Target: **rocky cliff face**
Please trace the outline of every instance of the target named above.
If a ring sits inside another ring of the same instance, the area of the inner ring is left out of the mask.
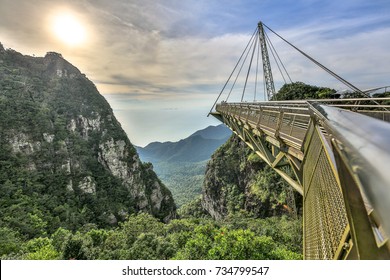
[[[243,211],[249,212],[252,216],[261,218],[289,213],[289,208],[286,204],[286,187],[283,183],[281,178],[274,172],[236,136],[232,136],[229,140],[214,153],[211,159],[208,163],[202,192],[202,206],[214,219],[220,220],[232,213]]]
[[[63,226],[66,221],[78,225],[91,222],[103,225],[114,224],[122,220],[129,214],[141,211],[151,213],[162,220],[168,220],[176,216],[175,206],[170,192],[159,180],[149,165],[142,164],[136,152],[103,96],[100,95],[92,82],[76,68],[56,53],[49,53],[43,58],[24,56],[12,50],[5,50],[0,44],[0,140],[1,144],[0,159],[0,185],[3,191],[33,196],[46,195],[53,201],[39,208],[39,214],[45,222]],[[77,212],[73,214],[69,213],[69,208]]]

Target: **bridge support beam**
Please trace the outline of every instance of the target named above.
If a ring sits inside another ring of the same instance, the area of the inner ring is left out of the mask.
[[[288,155],[284,152],[280,151],[280,145],[275,146],[271,143],[276,141],[268,142],[265,140],[267,137],[264,133],[259,136],[253,132],[259,130],[253,129],[234,118],[230,118],[222,115],[223,122],[243,141],[263,160],[276,172],[291,186],[298,192],[303,196],[303,189],[300,178],[302,177],[301,173],[296,162],[289,160]],[[291,175],[285,171],[281,169],[284,166],[291,166]],[[274,155],[270,148],[277,148],[278,151],[276,155]],[[297,178],[294,174],[298,174]]]
[[[387,123],[378,121],[359,114],[312,103],[300,101],[296,102],[236,103],[217,104],[215,116],[229,127],[253,150],[290,185],[303,196],[304,259],[390,259],[390,188],[390,175],[386,167],[390,161],[388,142],[390,134],[390,127]],[[365,124],[365,130],[357,135],[354,130]],[[375,142],[371,143],[368,135],[376,135]],[[377,159],[383,159],[378,167]]]

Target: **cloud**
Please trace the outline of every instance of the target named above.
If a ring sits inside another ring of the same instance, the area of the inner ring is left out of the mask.
[[[176,119],[181,108],[203,115],[199,110],[207,110],[213,103],[245,47],[259,20],[263,21],[282,36],[337,73],[359,87],[368,88],[389,83],[389,60],[387,47],[390,43],[390,5],[387,1],[348,0],[344,1],[296,0],[245,0],[241,1],[227,0],[196,0],[191,1],[173,0],[158,1],[152,0],[71,0],[47,1],[1,0],[0,19],[0,40],[5,45],[27,54],[44,55],[46,51],[60,52],[68,60],[94,81],[102,94],[114,96],[124,95],[126,99],[111,98],[110,103],[115,108],[120,108],[124,113],[129,107],[133,110],[152,110],[165,113],[175,112]],[[293,80],[340,89],[344,86],[328,76],[268,32],[278,52]],[[88,44],[72,48],[60,44],[50,32],[50,17],[62,10],[68,10],[75,14],[88,30]],[[276,70],[277,65],[273,65],[275,83],[279,88],[284,82]],[[189,113],[193,118],[194,125],[204,121],[201,116],[195,121],[195,113]],[[253,99],[253,84],[247,99]],[[239,100],[243,91],[239,87],[237,94]],[[136,129],[137,122],[133,121],[131,129]],[[179,108],[179,110],[162,110],[165,108]],[[143,117],[148,118],[149,111]],[[139,119],[133,113],[132,118]]]

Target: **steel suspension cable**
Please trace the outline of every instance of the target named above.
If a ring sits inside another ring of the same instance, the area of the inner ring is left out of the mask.
[[[366,96],[371,97],[365,93],[361,90],[344,79],[316,60],[301,50],[291,43],[285,39],[280,35],[274,31],[269,27],[263,23],[264,26],[281,39],[285,42],[303,55],[310,60],[315,64],[324,70],[338,80],[344,84],[351,89],[357,92]]]
[[[367,98],[371,98],[371,96],[365,92],[361,90],[349,82],[344,79],[340,76],[332,71],[316,60],[301,50],[278,34],[265,24],[263,22],[263,25],[267,28],[273,33],[285,42],[303,55],[329,74],[344,84],[351,89],[367,97]],[[381,106],[381,104],[374,100],[371,101],[376,104]],[[390,111],[387,108],[383,107],[382,109],[386,111]]]
[[[263,94],[264,100],[267,100],[266,94],[267,90],[266,85],[266,78],[264,70],[263,73]]]
[[[228,100],[236,83],[239,76],[245,63],[250,51],[252,48],[254,40],[253,38],[255,38],[254,35],[256,34],[254,34],[251,39],[249,43],[250,43],[250,46],[247,52],[246,53],[245,57],[238,72],[234,81],[234,82],[231,87],[228,95],[226,100]],[[255,33],[257,30],[256,28]]]
[[[234,68],[229,77],[225,83],[216,100],[210,110],[207,116],[209,116],[213,109],[217,103],[224,90],[233,74],[240,62],[243,56],[251,42],[256,33],[258,28],[256,26],[256,28],[244,50],[236,64]]]
[[[273,51],[274,51],[279,61],[283,68],[291,83],[293,83],[293,82],[283,62],[280,58],[277,51],[276,50],[274,46],[267,33],[265,32],[263,33],[265,34],[267,41],[268,41],[270,46],[271,46],[271,53],[273,49]],[[282,75],[283,77],[283,74]]]
[[[277,60],[272,47],[270,47],[270,50],[273,57],[275,61],[281,75],[286,85],[287,82],[283,73],[280,67],[278,60]],[[265,35],[267,43],[271,46],[270,41],[267,35]]]
[[[243,100],[246,88],[247,83],[251,68],[253,60],[253,58],[255,53],[257,40],[258,38],[258,36],[256,36],[256,37],[253,44],[253,49],[251,58],[248,69],[246,77],[244,86],[241,99],[241,102],[243,102]]]
[[[256,69],[255,82],[254,97],[254,101],[255,103],[257,90],[258,76],[259,61],[260,53],[260,42],[258,39],[257,54],[257,62]]]

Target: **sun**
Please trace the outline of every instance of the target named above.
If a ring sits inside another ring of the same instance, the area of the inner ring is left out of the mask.
[[[86,34],[85,29],[81,23],[76,17],[71,14],[60,14],[54,17],[53,26],[53,30],[56,37],[68,45],[73,46],[82,44],[85,40]]]

